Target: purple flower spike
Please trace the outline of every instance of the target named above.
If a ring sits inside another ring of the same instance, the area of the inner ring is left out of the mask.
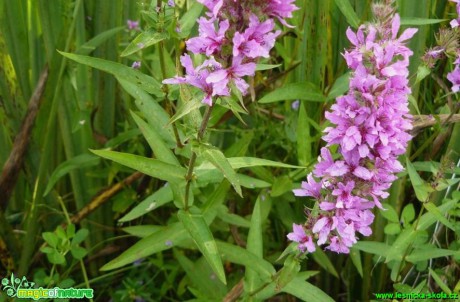
[[[457,52],[457,57],[454,63],[455,67],[454,66],[454,70],[447,74],[447,78],[452,84],[452,92],[457,93],[460,89],[460,51]],[[450,24],[451,24],[452,28],[455,28],[460,26],[460,0],[449,0],[451,1],[455,3],[456,3],[457,19],[452,20]]]
[[[460,0],[449,0],[452,2],[456,3],[456,5],[457,19],[452,20],[450,23],[451,27],[454,28],[459,27],[460,23]]]
[[[456,64],[454,70],[451,72],[447,74],[447,78],[452,84],[452,91],[455,93],[459,91],[460,89],[460,64]],[[458,58],[457,61],[459,60]]]
[[[339,253],[349,253],[350,248],[357,242],[357,232],[367,237],[373,233],[370,227],[374,219],[371,209],[375,207],[382,208],[381,200],[389,196],[387,191],[396,178],[395,174],[404,169],[397,159],[399,155],[403,154],[411,137],[407,132],[412,128],[408,105],[408,96],[410,92],[408,85],[408,74],[409,58],[413,52],[404,45],[415,33],[416,29],[408,28],[398,37],[400,18],[396,13],[391,23],[381,23],[380,27],[369,25],[359,27],[356,33],[349,28],[346,33],[353,47],[343,54],[348,65],[352,70],[348,94],[337,98],[336,102],[325,115],[332,125],[324,130],[323,140],[327,143],[321,150],[319,161],[312,173],[307,176],[307,181],[302,182],[301,188],[293,191],[296,196],[308,196],[317,200],[319,207],[316,216],[309,216],[305,227],[294,225],[294,232],[288,235],[289,239],[299,243],[299,250],[314,250],[310,239],[317,238],[316,245],[326,244],[326,249]],[[454,85],[453,89],[460,89],[460,71],[458,67],[448,76]],[[333,145],[339,145],[338,157],[334,159],[329,149]]]
[[[162,81],[166,84],[186,84],[194,86],[201,90],[204,94],[202,102],[211,106],[216,98],[230,95],[231,89],[238,89],[244,96],[250,88],[244,77],[249,76],[254,76],[257,62],[260,57],[270,58],[270,50],[274,47],[276,38],[281,34],[281,30],[275,30],[275,17],[283,24],[288,25],[284,19],[292,17],[292,11],[299,9],[293,4],[294,0],[270,0],[264,1],[242,0],[196,0],[208,8],[207,15],[198,19],[198,36],[193,37],[186,41],[187,51],[206,56],[205,63],[195,68],[191,64],[191,59],[181,60],[182,65],[185,69],[187,74],[184,78],[179,76]]]

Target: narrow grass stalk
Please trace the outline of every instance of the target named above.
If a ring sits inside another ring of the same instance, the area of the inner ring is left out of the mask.
[[[67,60],[62,58],[51,105],[51,109],[48,115],[47,134],[43,143],[44,149],[43,147],[42,159],[40,163],[36,185],[34,203],[30,209],[27,221],[26,231],[26,235],[23,241],[23,246],[19,266],[18,275],[26,275],[30,266],[30,262],[36,245],[36,237],[38,233],[40,223],[38,218],[40,205],[43,199],[43,195],[45,187],[44,183],[49,169],[50,158],[49,155],[53,153],[54,145],[51,141],[55,132],[53,129],[56,129],[56,119],[54,118],[57,112],[59,96],[62,84],[62,78],[65,68]],[[65,45],[65,51],[68,51],[73,37],[73,33],[75,26],[75,18],[73,19],[69,27],[67,39]],[[74,11],[74,17],[76,14],[82,2],[81,0],[77,0]]]

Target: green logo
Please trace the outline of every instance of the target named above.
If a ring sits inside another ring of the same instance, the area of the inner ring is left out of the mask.
[[[35,284],[34,282],[29,282],[24,276],[22,279],[18,278],[15,278],[14,274],[12,273],[10,278],[3,278],[1,282],[2,282],[2,290],[6,292],[8,296],[12,297],[16,297],[17,295],[18,290],[23,289],[32,289]]]
[[[26,298],[30,298],[34,300],[53,298],[69,298],[74,299],[93,298],[93,289],[87,288],[80,289],[70,288],[64,289],[57,287],[50,289],[45,289],[41,287],[37,288],[34,288],[35,283],[27,281],[26,277],[22,277],[22,279],[15,277],[13,272],[9,278],[4,278],[1,280],[2,286],[2,291],[6,292],[9,297]]]

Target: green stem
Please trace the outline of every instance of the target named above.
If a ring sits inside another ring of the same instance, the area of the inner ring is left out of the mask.
[[[160,67],[163,79],[167,79],[166,69],[164,49],[164,41],[160,41],[158,45],[159,53],[159,55]],[[167,112],[172,116],[173,115],[171,103],[169,99],[168,98],[169,89],[167,85],[163,85],[162,89],[165,93],[166,107]],[[176,144],[179,148],[183,148],[183,144],[181,143],[178,131],[175,123],[172,123],[172,126],[176,142]],[[157,0],[157,8],[158,6],[161,10],[161,0]]]
[[[90,288],[90,284],[88,280],[88,276],[87,273],[83,260],[79,259],[81,260],[79,260],[82,272],[82,273],[86,287],[86,288]],[[72,223],[70,217],[63,201],[61,197],[59,196],[58,195],[58,199],[65,216],[67,221],[67,225],[73,224]],[[90,297],[90,301],[93,301],[92,297],[91,299]]]
[[[189,206],[188,204],[190,188],[191,183],[194,169],[195,161],[196,163],[197,156],[196,152],[193,152],[189,162],[188,169],[185,179],[186,179],[185,198],[184,210],[188,210]],[[203,139],[206,129],[208,123],[211,115],[212,110],[213,106],[208,106],[204,114],[203,119],[201,123],[200,128],[197,135],[197,140],[199,143]]]
[[[85,266],[83,260],[80,260],[80,263],[83,276],[86,287],[86,288],[90,288],[90,284],[88,278]],[[93,299],[92,298],[88,299],[92,302],[93,302]]]
[[[50,274],[50,279],[48,285],[48,286],[52,285],[54,273],[56,265],[54,264],[53,264]]]

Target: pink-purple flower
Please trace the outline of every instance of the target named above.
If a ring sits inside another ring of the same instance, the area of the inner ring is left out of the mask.
[[[224,20],[219,22],[218,30],[216,30],[215,25],[215,21],[214,17],[209,20],[203,17],[198,20],[199,28],[199,36],[189,39],[186,43],[188,50],[196,54],[201,53],[205,54],[209,56],[221,50],[222,45],[224,44],[225,34],[229,27],[229,20]]]
[[[246,63],[242,63],[244,57],[238,56],[235,57],[233,56],[232,65],[226,69],[220,69],[215,71],[208,76],[206,80],[207,83],[211,83],[220,88],[221,89],[225,89],[228,85],[230,81],[233,81],[238,90],[244,95],[247,93],[249,86],[241,77],[248,76],[253,76],[256,68],[256,64],[252,62]]]
[[[127,25],[128,29],[132,31],[136,31],[140,30],[139,25],[139,21],[131,20],[128,19],[127,21]]]
[[[228,88],[209,83],[206,81],[210,73],[221,68],[221,65],[212,58],[204,62],[200,65],[195,68],[191,58],[187,53],[181,57],[181,62],[184,67],[186,71],[185,77],[177,76],[173,78],[164,80],[163,83],[166,84],[188,84],[198,88],[203,91],[204,95],[202,102],[210,106],[212,105],[212,97],[217,96],[228,96],[229,94]]]
[[[454,28],[459,27],[460,25],[460,0],[449,0],[452,2],[456,3],[456,6],[457,18],[452,20],[450,23],[451,27]]]
[[[299,243],[299,249],[305,251],[304,241],[307,235],[316,239],[316,245],[328,244],[326,249],[339,253],[348,253],[351,246],[358,241],[357,232],[368,237],[372,232],[370,226],[374,218],[371,208],[377,207],[382,208],[381,200],[388,196],[388,189],[396,178],[395,174],[403,169],[396,157],[404,153],[411,136],[406,132],[412,128],[408,105],[408,96],[410,92],[408,85],[408,72],[409,58],[413,53],[404,43],[415,34],[416,29],[408,28],[398,37],[400,18],[396,13],[390,23],[361,26],[356,33],[348,28],[347,36],[353,47],[343,54],[347,64],[352,70],[348,93],[338,98],[336,102],[325,115],[332,125],[324,130],[326,146],[322,148],[318,163],[299,189],[294,190],[295,196],[308,196],[317,200],[315,215],[308,218],[302,234],[297,225],[288,238]],[[336,144],[339,149],[335,158],[331,155],[330,148]]]
[[[460,89],[460,55],[459,55],[454,63],[455,65],[454,70],[447,74],[447,78],[452,84],[452,91],[455,93],[459,91]]]
[[[189,84],[202,90],[204,94],[203,102],[210,106],[217,97],[230,95],[233,86],[243,95],[247,94],[249,85],[244,78],[248,76],[254,76],[257,60],[261,57],[270,58],[270,51],[274,46],[276,38],[281,34],[281,30],[275,30],[275,23],[272,17],[276,18],[283,24],[287,25],[284,19],[292,17],[292,12],[298,8],[293,4],[294,0],[272,0],[262,1],[242,0],[238,1],[232,0],[197,0],[208,8],[209,12],[198,20],[198,29],[199,35],[186,41],[187,50],[195,54],[201,54],[207,56],[206,62],[213,61],[220,65],[212,68],[200,66],[195,69],[190,66],[191,59],[181,60],[183,66],[187,71],[186,77],[177,77],[162,81],[166,84]],[[188,67],[183,64],[187,61]]]
[[[139,69],[141,66],[141,62],[139,61],[134,61],[131,66],[133,69]]]
[[[249,26],[242,34],[236,31],[233,41],[233,56],[238,56],[241,54],[251,58],[263,57],[268,58],[270,49],[274,46],[276,38],[282,31],[273,32],[274,27],[275,25],[273,20],[269,19],[261,23],[256,15],[251,15]]]
[[[447,78],[452,84],[452,92],[457,93],[460,89],[460,52],[458,49],[457,51],[457,55],[456,59],[454,63],[454,70],[450,72],[447,74]],[[452,28],[455,28],[460,26],[460,0],[449,0],[456,3],[457,18],[451,21],[451,24]]]
[[[312,237],[307,235],[302,225],[293,224],[293,232],[288,234],[287,236],[289,240],[293,241],[298,243],[298,248],[302,251],[304,252],[306,250],[311,253],[315,251],[317,249],[316,248],[312,240]]]
[[[282,24],[288,27],[292,27],[292,26],[286,23],[285,19],[288,18],[292,18],[292,12],[298,9],[299,8],[294,5],[295,0],[269,0],[265,9],[265,13],[266,13],[270,16],[276,17]]]

